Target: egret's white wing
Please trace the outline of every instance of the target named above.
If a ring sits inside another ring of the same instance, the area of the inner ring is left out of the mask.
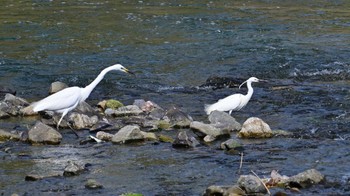
[[[237,110],[241,109],[239,108],[243,95],[241,94],[234,94],[222,99],[215,103],[210,105],[207,105],[205,109],[207,113],[208,114],[209,114],[213,111],[217,110],[218,111],[224,111]]]
[[[33,111],[37,112],[40,111],[47,110],[52,111],[56,111],[72,107],[73,106],[78,102],[80,101],[81,95],[81,88],[77,87],[71,87],[62,90],[43,99],[33,104]]]

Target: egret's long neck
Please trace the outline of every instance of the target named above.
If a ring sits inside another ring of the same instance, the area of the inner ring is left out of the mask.
[[[105,74],[114,69],[110,67],[109,67],[107,68],[106,68],[100,72],[100,73],[93,82],[92,82],[84,88],[83,87],[82,93],[82,97],[81,101],[85,101],[89,96],[93,89],[98,85],[100,81],[104,78]]]
[[[253,89],[250,81],[248,81],[247,84],[248,91],[246,96],[249,97],[249,100],[253,94],[254,90]]]

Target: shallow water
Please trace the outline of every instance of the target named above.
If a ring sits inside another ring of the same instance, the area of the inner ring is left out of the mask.
[[[121,1],[91,1],[70,2],[48,1],[5,1],[0,8],[0,85],[15,88],[18,96],[34,101],[45,97],[50,83],[59,80],[71,85],[85,86],[105,67],[118,62],[137,73],[132,77],[118,73],[108,73],[87,101],[94,105],[98,100],[114,98],[128,104],[139,98],[153,101],[166,108],[176,104],[196,120],[207,120],[202,106],[235,92],[245,93],[246,89],[225,89],[198,88],[211,76],[246,78],[253,76],[269,80],[268,84],[254,84],[254,95],[247,107],[233,115],[242,123],[249,117],[256,116],[264,120],[274,129],[283,129],[294,133],[294,138],[277,138],[266,140],[243,140],[246,155],[242,173],[248,173],[251,169],[264,177],[274,168],[287,176],[315,167],[336,185],[324,186],[303,190],[302,194],[349,194],[348,181],[350,175],[349,162],[349,103],[350,11],[350,2],[344,0],[330,1],[313,0],[309,1],[223,1]],[[174,150],[170,144],[114,145],[107,144],[81,145],[67,132],[60,146],[31,146],[21,143],[1,143],[1,176],[0,185],[1,193],[37,194],[54,193],[84,195],[100,193],[106,195],[128,192],[139,192],[148,195],[200,195],[209,185],[231,184],[236,181],[240,158],[217,150],[218,142],[208,146],[204,145],[191,150]],[[68,160],[79,160],[90,164],[89,171],[79,176],[69,178],[55,177],[35,182],[24,182],[24,176],[33,170],[48,170],[61,172]],[[23,130],[32,125],[35,119],[20,119],[1,120],[0,128],[8,130]],[[94,191],[86,190],[83,185],[88,178],[95,178],[104,185],[105,189]],[[278,89],[281,85],[289,88]]]

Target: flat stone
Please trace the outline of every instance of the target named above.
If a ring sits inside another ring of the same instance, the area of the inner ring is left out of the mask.
[[[133,125],[128,125],[120,129],[114,136],[113,134],[112,141],[114,143],[124,143],[132,141],[141,140],[145,139],[144,138],[144,135],[142,134],[140,129],[139,126]]]
[[[35,143],[46,144],[58,144],[60,143],[62,139],[62,135],[54,129],[51,127],[46,125],[39,121],[29,130],[28,135],[28,140],[32,143],[37,144]]]

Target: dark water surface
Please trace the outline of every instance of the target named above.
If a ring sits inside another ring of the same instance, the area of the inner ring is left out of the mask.
[[[252,169],[261,176],[268,176],[273,168],[286,175],[292,175],[310,168],[316,168],[324,174],[331,183],[301,191],[306,195],[333,194],[350,195],[349,181],[350,175],[349,133],[350,121],[349,87],[350,81],[350,1],[342,0],[327,1],[315,0],[305,1],[293,0],[230,1],[226,0],[210,1],[93,1],[15,1],[9,0],[0,2],[0,85],[15,88],[18,96],[34,101],[45,97],[50,83],[58,80],[71,85],[84,86],[93,80],[104,67],[119,63],[136,72],[136,78],[117,73],[109,73],[86,101],[94,105],[98,100],[114,98],[128,104],[139,98],[153,101],[166,108],[176,104],[196,120],[207,120],[202,106],[235,92],[245,93],[246,89],[224,89],[198,88],[211,76],[246,78],[253,76],[270,80],[268,84],[254,84],[254,95],[246,108],[233,114],[242,124],[250,116],[260,117],[274,129],[283,129],[293,133],[294,137],[263,140],[243,140],[246,154],[242,172],[246,174]],[[232,184],[237,180],[240,157],[229,155],[216,149],[220,142],[188,150],[172,149],[171,144],[113,145],[109,144],[79,145],[77,140],[67,131],[60,146],[31,146],[27,144],[9,142],[1,144],[0,193],[6,195],[13,193],[35,195],[51,194],[84,195],[117,195],[127,192],[138,192],[147,195],[200,195],[210,185]],[[24,177],[32,171],[61,172],[69,159],[90,163],[89,172],[72,178],[54,177],[34,182],[24,182]],[[34,119],[2,119],[0,129],[25,129],[34,123]],[[85,189],[84,184],[88,178],[94,178],[103,184],[105,188],[97,191]],[[275,88],[283,85],[289,88]]]

